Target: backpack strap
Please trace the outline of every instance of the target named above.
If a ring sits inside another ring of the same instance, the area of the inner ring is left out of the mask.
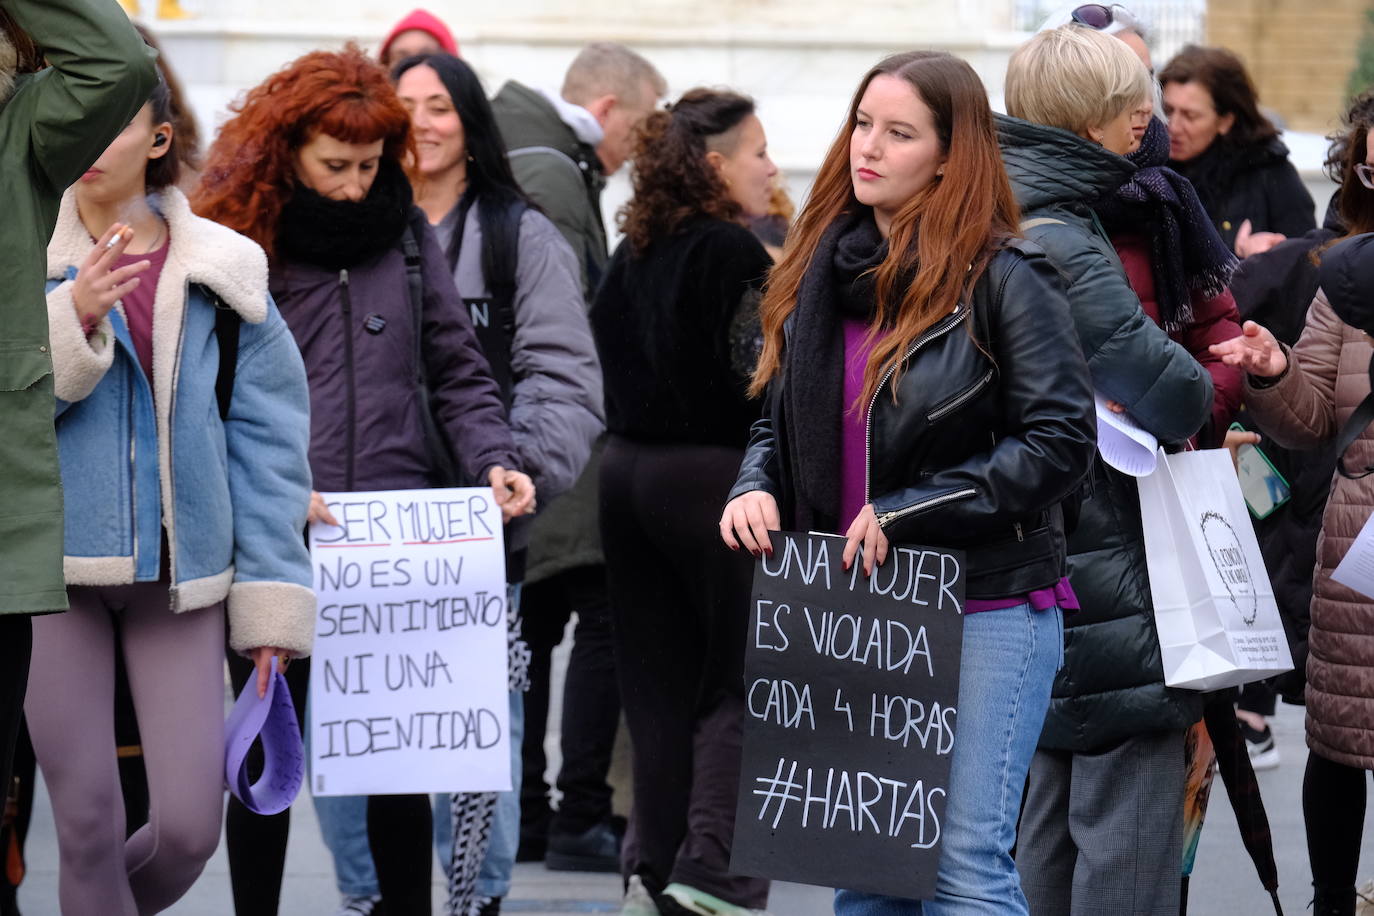
[[[413,211],[404,231],[401,240],[407,278],[408,296],[412,310],[414,334],[414,365],[418,383],[427,389],[427,376],[423,356],[423,286],[422,261],[420,243],[421,231],[416,224],[416,220],[420,218],[418,210]]]
[[[223,303],[218,296],[207,290],[215,307],[215,325],[214,330],[219,352],[219,363],[215,388],[219,414],[222,423],[228,419],[232,399],[238,356],[239,339],[242,320],[238,313]]]
[[[499,371],[497,380],[502,389],[503,399],[509,409],[513,401],[514,376],[513,357],[516,323],[514,304],[517,293],[517,275],[520,252],[518,240],[521,222],[528,206],[522,201],[518,201],[506,208],[501,217],[504,237],[516,241],[512,246],[494,248],[491,252],[491,275],[487,280],[493,299],[494,323],[499,334],[500,354],[492,360],[494,373]],[[495,367],[498,362],[502,364],[500,370]]]
[[[423,327],[424,295],[423,264],[420,241],[427,228],[423,212],[414,207],[401,238],[401,246],[404,255],[408,293],[413,319],[414,354],[413,358],[423,435],[431,468],[431,483],[438,487],[464,485],[447,439],[443,437],[434,418],[424,354]]]
[[[1337,457],[1337,469],[1340,475],[1349,479],[1360,479],[1374,473],[1374,466],[1367,466],[1358,472],[1352,472],[1346,467],[1345,456],[1346,451],[1374,420],[1374,357],[1372,355],[1369,368],[1371,387],[1371,394],[1366,396],[1355,409],[1340,431],[1336,442]]]
[[[500,392],[503,403],[509,411],[513,403],[514,376],[513,353],[516,326],[514,303],[517,292],[517,275],[519,259],[519,226],[529,204],[521,200],[508,205],[500,216],[501,238],[513,240],[511,245],[497,245],[497,239],[483,232],[480,262],[490,298],[487,302],[477,299],[465,298],[464,302],[469,307],[475,331]],[[448,253],[451,271],[456,271],[463,244],[469,212],[475,201],[465,200],[460,209]],[[485,313],[478,308],[487,305]]]

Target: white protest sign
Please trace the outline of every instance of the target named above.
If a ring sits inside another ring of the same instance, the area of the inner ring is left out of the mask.
[[[488,487],[321,494],[340,527],[317,523],[310,528],[310,543],[318,610],[310,689],[311,788],[315,795],[411,794],[510,790],[507,625],[507,603],[501,514]]]

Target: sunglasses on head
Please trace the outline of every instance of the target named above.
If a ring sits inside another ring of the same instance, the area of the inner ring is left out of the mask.
[[[1085,4],[1077,7],[1071,12],[1070,17],[1072,22],[1097,30],[1104,30],[1116,23],[1126,27],[1137,27],[1138,23],[1128,10],[1119,5]]]

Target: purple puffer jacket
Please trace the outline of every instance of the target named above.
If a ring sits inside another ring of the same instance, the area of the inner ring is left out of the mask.
[[[340,272],[278,258],[271,266],[270,290],[301,351],[307,369],[311,406],[310,462],[316,491],[339,491],[423,488],[431,485],[414,360],[414,322],[404,257],[399,244],[378,257]],[[487,471],[494,465],[518,469],[516,453],[498,391],[434,234],[428,230],[422,243],[424,354],[438,428],[448,439],[461,471],[473,485],[485,485]]]

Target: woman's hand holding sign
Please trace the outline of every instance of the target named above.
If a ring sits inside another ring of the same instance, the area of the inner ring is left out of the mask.
[[[742,546],[757,557],[764,553],[772,554],[771,541],[768,532],[780,530],[780,517],[776,499],[769,493],[759,490],[755,490],[740,495],[727,504],[720,522],[720,533],[725,544],[733,550],[739,550]]]

